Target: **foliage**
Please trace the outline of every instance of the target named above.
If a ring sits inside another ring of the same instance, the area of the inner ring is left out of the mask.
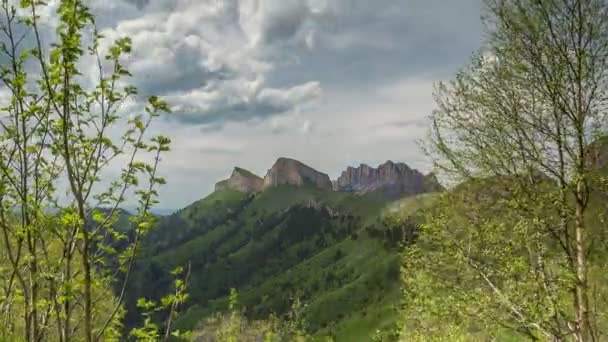
[[[293,298],[290,311],[282,319],[272,313],[266,320],[251,321],[242,316],[242,312],[239,308],[237,291],[231,288],[229,303],[229,309],[228,313],[224,315],[218,313],[202,322],[201,327],[195,331],[194,335],[200,340],[215,340],[219,342],[229,342],[262,340],[266,342],[295,341],[305,341],[310,340],[311,336],[306,333],[306,323],[302,316],[302,311],[304,307],[298,297]]]
[[[188,295],[186,292],[190,273],[190,266],[185,274],[183,279],[179,277],[183,275],[184,270],[180,268],[175,269],[171,274],[175,277],[174,284],[174,293],[164,297],[157,303],[152,300],[147,300],[141,297],[137,303],[138,308],[143,310],[144,321],[142,326],[131,329],[130,335],[137,341],[169,341],[170,337],[181,340],[191,340],[191,332],[181,332],[178,330],[172,331],[172,323],[178,312],[178,308],[186,302]],[[155,313],[167,311],[167,319],[164,325],[164,335],[155,320]]]
[[[160,221],[159,228],[144,241],[143,258],[139,261],[128,291],[130,298],[161,298],[171,285],[165,274],[173,267],[192,261],[191,283],[198,285],[191,288],[188,302],[176,321],[176,326],[182,329],[191,329],[207,318],[215,318],[209,329],[226,318],[214,314],[224,311],[229,302],[230,288],[238,287],[243,319],[254,325],[268,319],[273,313],[282,316],[290,311],[290,297],[295,293],[300,293],[299,299],[308,304],[301,314],[307,323],[307,333],[340,337],[344,334],[366,335],[393,322],[397,314],[395,302],[398,298],[398,250],[391,241],[369,237],[363,227],[374,223],[381,224],[380,216],[387,202],[370,197],[322,191],[314,188],[281,187],[266,190],[252,198],[245,194],[227,191],[216,193]],[[160,241],[156,235],[162,231],[171,232],[172,237]],[[137,324],[137,314],[127,324]]]
[[[606,324],[603,310],[606,294],[601,274],[605,274],[603,248],[593,241],[604,236],[596,208],[606,209],[596,198],[606,191],[605,180],[593,155],[595,142],[605,133],[608,68],[608,6],[604,0],[575,1],[487,0],[485,22],[488,29],[487,46],[451,83],[439,85],[436,92],[438,108],[431,117],[433,124],[427,147],[439,170],[459,181],[466,181],[444,196],[425,218],[418,244],[406,252],[404,259],[405,306],[404,335],[409,339],[425,336],[449,339],[517,338],[589,341],[603,340]]]
[[[216,334],[216,336],[219,342],[235,342],[239,339],[241,332],[241,319],[240,314],[238,311],[238,295],[236,289],[231,289],[229,299],[229,316],[228,321],[221,325]]]
[[[0,4],[2,40],[0,51],[5,62],[0,69],[0,79],[10,98],[2,100],[0,114],[0,317],[3,323],[0,339],[13,338],[31,341],[93,341],[119,339],[122,327],[124,291],[140,241],[154,224],[154,218],[148,210],[157,203],[157,188],[166,182],[157,172],[161,154],[169,150],[170,139],[164,136],[149,136],[147,132],[152,122],[170,109],[165,102],[152,95],[140,113],[125,113],[122,105],[137,94],[136,89],[128,84],[129,73],[122,61],[131,51],[131,41],[126,37],[109,44],[96,29],[94,17],[82,0],[58,0],[56,10],[56,32],[42,32],[43,20],[39,13],[46,11],[47,3],[37,0],[12,1],[2,0]],[[130,220],[128,232],[116,227],[121,216],[118,208],[129,197],[136,199],[139,207]],[[110,169],[120,169],[116,179],[106,177]]]

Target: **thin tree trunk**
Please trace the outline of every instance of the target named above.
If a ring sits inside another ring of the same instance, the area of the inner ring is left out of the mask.
[[[587,250],[585,244],[587,238],[586,235],[584,219],[584,206],[577,200],[575,219],[575,230],[576,266],[576,317],[578,329],[576,338],[580,341],[595,341],[593,330],[590,317],[589,308],[587,266]]]
[[[71,239],[68,239],[66,243],[64,254],[65,253],[64,287],[66,281],[68,290],[71,292],[72,269],[71,271],[72,253],[71,249],[70,244]],[[65,319],[63,333],[63,341],[68,342],[71,340],[71,299],[67,297],[64,302],[64,307]],[[68,296],[71,296],[71,293],[67,293]]]
[[[86,227],[83,231],[84,241],[83,245],[82,258],[82,262],[83,264],[85,281],[84,286],[85,314],[85,340],[88,342],[93,342],[92,314],[92,293],[91,286],[92,282],[91,275],[91,267],[89,258],[90,242],[88,233]]]

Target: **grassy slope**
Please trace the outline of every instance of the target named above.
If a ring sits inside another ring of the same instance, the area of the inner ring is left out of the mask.
[[[354,226],[347,236],[329,239],[326,246],[315,247],[312,241],[322,233],[287,243],[282,242],[278,258],[267,258],[262,265],[253,265],[255,272],[251,276],[244,272],[242,284],[235,281],[240,291],[240,300],[252,313],[261,314],[272,308],[282,308],[293,292],[300,292],[307,306],[306,317],[310,327],[319,336],[333,334],[338,341],[367,341],[376,329],[387,327],[395,321],[400,294],[398,284],[398,251],[385,246],[383,241],[366,235],[364,227],[377,222],[388,202],[379,197],[327,192],[313,188],[280,187],[267,190],[250,200],[243,194],[231,192],[218,192],[176,213],[172,222],[180,226],[172,226],[166,222],[161,223],[162,231],[155,238],[170,238],[174,243],[161,243],[162,249],[151,242],[148,247],[148,264],[155,264],[164,270],[209,256],[202,256],[202,252],[211,250],[220,262],[210,262],[193,267],[191,292],[193,297],[192,304],[178,319],[177,327],[192,328],[206,315],[226,307],[225,289],[230,280],[212,279],[211,274],[224,274],[225,270],[218,265],[224,262],[236,270],[230,274],[240,276],[238,265],[249,263],[264,248],[277,250],[276,240],[292,227],[290,208],[299,203],[307,204],[315,203],[317,207],[327,206],[340,217],[319,221],[334,230],[346,230],[349,225],[348,215],[355,217]],[[259,223],[278,213],[285,213],[282,221],[260,232]],[[295,256],[302,250],[311,250],[311,254],[303,258]],[[203,219],[214,224],[197,225]],[[210,268],[211,271],[197,271],[201,268]],[[182,235],[188,238],[179,239]],[[141,281],[148,282],[144,277]]]
[[[377,330],[381,330],[384,333],[390,333],[398,319],[398,307],[402,300],[400,287],[398,283],[389,286],[377,300],[372,303],[366,310],[357,312],[339,322],[335,328],[337,341],[366,341],[361,336],[369,336]],[[406,198],[389,204],[381,211],[380,215],[401,218],[405,218],[413,215],[419,210],[432,204],[437,195],[434,193],[428,193]],[[376,249],[372,249],[362,254],[361,259],[367,260],[367,264],[362,268],[371,267],[374,269],[382,269],[382,266],[394,267],[400,263],[399,256],[394,253],[390,253],[387,255],[379,255]],[[351,260],[356,264],[360,260]]]
[[[338,341],[365,341],[361,336],[368,335],[376,329],[390,329],[398,318],[396,305],[402,300],[399,288],[396,286],[387,292],[385,297],[369,306],[365,312],[357,312],[339,322],[334,329]],[[401,219],[418,215],[422,212],[437,205],[438,193],[429,193],[407,198],[388,205],[381,215]],[[608,238],[608,234],[603,228],[606,216],[606,195],[599,191],[594,191],[591,196],[587,223],[597,237],[604,241]],[[451,191],[482,194],[486,192],[488,188],[494,187],[493,180],[483,180],[479,182],[464,182]],[[595,244],[596,255],[603,259],[608,253],[608,248],[602,245]],[[516,341],[521,338],[508,330],[500,338],[505,341]],[[608,174],[608,165],[598,171],[604,175]],[[599,276],[606,280],[605,272]],[[593,186],[597,190],[600,186]],[[601,265],[606,261],[599,261]],[[602,280],[595,280],[602,284]],[[592,277],[598,277],[595,273]]]
[[[425,194],[390,203],[371,196],[362,197],[344,193],[326,192],[312,188],[281,187],[269,190],[258,195],[237,214],[238,226],[223,223],[182,245],[155,256],[154,259],[170,264],[184,262],[192,257],[194,251],[210,248],[213,243],[229,236],[231,241],[217,249],[224,252],[223,257],[231,257],[240,260],[248,257],[253,246],[247,242],[247,231],[258,224],[260,218],[271,213],[281,212],[298,203],[322,203],[339,212],[359,216],[355,238],[349,237],[332,243],[303,260],[275,274],[255,279],[239,289],[241,300],[244,304],[255,303],[252,309],[263,307],[274,300],[284,299],[292,293],[283,289],[287,284],[291,290],[295,287],[309,296],[303,300],[307,305],[307,318],[319,341],[332,334],[337,341],[369,341],[376,329],[389,330],[398,319],[398,306],[401,300],[399,285],[394,274],[398,272],[399,256],[397,251],[386,248],[383,242],[366,234],[364,227],[377,224],[379,217],[388,216],[402,218],[412,216],[434,205],[437,194]],[[243,201],[245,196],[237,193],[217,193],[182,211],[188,215],[198,217],[217,214],[227,208],[233,208]],[[213,310],[220,310],[227,306],[225,297],[219,296],[208,302],[195,304],[177,320],[179,326],[192,327]],[[465,183],[451,190],[459,192],[483,193],[487,185]],[[592,201],[591,212],[605,213],[605,209],[596,207],[599,201]],[[299,245],[294,245],[284,251],[285,256],[293,254]],[[334,279],[332,285],[318,285],[325,282],[330,273]],[[286,228],[278,225],[271,230],[275,234]],[[263,298],[262,303],[256,303],[258,298]],[[593,228],[598,222],[589,222]],[[336,258],[338,251],[341,256]]]
[[[608,216],[606,204],[608,196],[605,192],[605,187],[593,183],[586,217],[586,226],[597,241],[606,241],[608,237],[608,232],[605,228],[605,221]],[[510,189],[514,187],[508,179],[494,177],[490,178],[466,181],[449,190],[454,194],[468,195],[478,201],[483,200],[483,196],[499,193],[505,195],[509,194]],[[438,200],[439,193],[430,193],[404,199],[388,206],[385,215],[400,218],[415,216],[422,221],[423,213],[443,204]],[[590,280],[598,284],[608,284],[608,277],[603,266],[608,264],[608,248],[607,244],[594,243],[590,252]],[[507,342],[514,341],[520,341],[523,337],[506,329],[500,333],[499,340]],[[484,340],[488,339],[483,331],[469,336],[470,340]],[[608,173],[608,164],[597,170],[602,177],[606,177]],[[556,190],[551,183],[545,183],[543,191]]]

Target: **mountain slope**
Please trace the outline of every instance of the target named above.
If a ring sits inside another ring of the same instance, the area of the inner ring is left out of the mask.
[[[144,258],[136,267],[128,298],[150,297],[159,299],[171,286],[170,269],[190,263],[192,268],[190,298],[186,312],[181,315],[175,324],[182,328],[193,328],[207,315],[227,309],[226,297],[232,287],[240,289],[240,301],[250,318],[264,318],[273,312],[281,314],[289,308],[292,296],[298,295],[307,306],[306,315],[310,330],[319,334],[340,334],[353,328],[342,324],[357,317],[357,329],[367,327],[356,333],[366,335],[395,319],[397,310],[376,310],[379,306],[392,308],[398,295],[398,251],[382,237],[370,236],[366,229],[372,226],[381,227],[380,214],[387,203],[381,196],[363,196],[324,190],[310,184],[302,187],[286,186],[272,187],[256,195],[247,194],[235,191],[219,191],[168,217],[162,219],[157,230],[144,243]],[[367,312],[375,312],[367,318]]]
[[[338,183],[343,185],[349,182],[357,188],[334,190],[329,176],[293,159],[279,158],[263,179],[244,169],[235,168],[229,179],[218,183],[214,193],[171,215],[160,219],[158,226],[142,243],[143,257],[135,267],[127,298],[131,298],[127,306],[130,322],[137,320],[135,302],[137,298],[144,297],[158,299],[170,291],[172,283],[170,271],[177,267],[191,265],[189,300],[175,324],[176,328],[193,329],[208,316],[227,309],[227,297],[232,287],[238,289],[240,303],[249,319],[266,319],[272,312],[280,315],[288,311],[295,295],[307,305],[304,314],[310,332],[318,336],[332,335],[339,341],[367,341],[376,329],[389,327],[396,320],[400,294],[399,285],[399,254],[401,242],[410,242],[416,227],[409,225],[394,225],[384,216],[396,204],[391,204],[391,199],[441,189],[432,175],[426,176],[402,164],[386,163],[365,177],[353,176]]]

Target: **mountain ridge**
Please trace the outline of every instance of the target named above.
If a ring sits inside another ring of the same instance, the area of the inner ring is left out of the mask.
[[[239,290],[239,301],[248,319],[263,319],[273,313],[284,314],[289,310],[289,299],[297,293],[307,306],[304,315],[310,332],[318,336],[336,335],[339,340],[352,340],[353,336],[366,336],[377,329],[389,327],[399,316],[393,304],[399,296],[399,245],[416,229],[406,225],[395,225],[384,217],[385,210],[396,200],[380,192],[335,191],[329,176],[293,159],[279,157],[263,178],[236,166],[229,178],[216,184],[216,191],[168,216],[159,218],[156,228],[142,242],[141,258],[133,268],[133,281],[127,290],[128,298],[160,298],[172,287],[171,270],[187,264],[192,266],[190,281],[195,285],[190,289],[188,302],[175,322],[176,328],[190,330],[215,313],[225,310],[231,287]],[[415,179],[423,184],[417,190],[428,190],[427,182],[437,181],[430,175],[425,176],[402,163],[390,163],[380,175],[392,175],[406,183],[403,174],[415,174]],[[128,324],[135,325],[138,321],[136,301],[126,303]],[[387,176],[376,178],[381,183],[392,178]]]
[[[172,285],[170,271],[176,267],[192,263],[191,283],[196,284],[189,292],[189,301],[175,322],[178,329],[192,330],[202,319],[225,309],[230,288],[239,288],[239,302],[246,310],[243,314],[252,319],[265,318],[271,313],[284,314],[289,308],[291,296],[300,292],[302,301],[307,303],[306,318],[310,331],[321,335],[354,329],[335,325],[340,322],[346,322],[360,313],[386,306],[398,296],[398,252],[382,231],[381,213],[387,203],[386,199],[376,196],[363,196],[321,189],[309,183],[299,187],[288,185],[273,186],[259,193],[249,194],[228,189],[215,192],[167,217],[160,218],[157,227],[142,242],[142,256],[133,270],[133,280],[127,290],[128,298],[160,298]],[[374,328],[384,326],[397,317],[396,311],[384,310],[380,322],[373,317],[355,319],[364,320]],[[127,303],[128,321],[130,325],[137,324],[138,317],[135,300]],[[367,334],[370,328],[357,326],[356,330]],[[341,307],[336,304],[345,302],[350,303]]]
[[[246,193],[255,193],[263,191],[269,188],[286,185],[300,187],[306,185],[311,185],[322,190],[342,192],[351,192],[359,194],[374,193],[379,193],[391,200],[427,192],[443,191],[444,189],[432,173],[426,175],[402,162],[395,163],[389,160],[375,168],[363,163],[358,167],[349,166],[336,180],[331,180],[327,174],[319,171],[295,159],[279,157],[263,178],[249,171],[236,166],[228,179],[216,183],[215,191],[231,190]]]
[[[353,192],[361,194],[377,192],[381,193],[389,198],[394,199],[428,192],[441,191],[443,189],[433,174],[425,175],[417,170],[411,168],[405,163],[395,163],[389,160],[375,168],[363,163],[358,167],[348,167],[334,183],[334,187],[335,191]]]
[[[302,186],[306,184],[310,184],[320,189],[328,190],[332,190],[332,184],[328,175],[317,170],[297,160],[289,158],[280,157],[268,171],[264,180],[264,188],[274,187],[283,185]]]

